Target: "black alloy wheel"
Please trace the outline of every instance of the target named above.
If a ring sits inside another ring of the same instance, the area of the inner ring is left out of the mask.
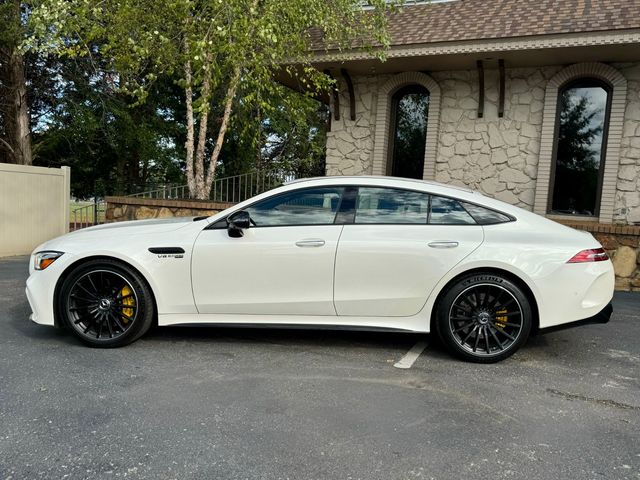
[[[77,267],[65,278],[59,293],[59,314],[76,336],[89,345],[101,347],[116,347],[125,345],[134,341],[145,333],[151,325],[153,318],[153,299],[148,286],[138,273],[123,263],[110,260],[92,260]]]
[[[480,363],[496,362],[510,356],[526,341],[531,329],[532,313],[528,298],[518,286],[507,278],[490,274],[480,274],[463,278],[449,289],[438,304],[436,315],[438,332],[441,339],[458,356],[464,359]]]

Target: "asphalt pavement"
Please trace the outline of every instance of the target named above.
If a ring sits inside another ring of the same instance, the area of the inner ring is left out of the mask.
[[[180,479],[613,479],[640,479],[640,294],[616,293],[613,318],[608,325],[592,325],[534,337],[514,357],[495,365],[467,364],[452,358],[429,336],[406,334],[219,328],[157,328],[129,347],[108,350],[85,348],[68,332],[28,322],[30,310],[24,294],[27,258],[0,259],[0,479],[85,478]],[[428,344],[408,370],[393,367],[417,343]]]

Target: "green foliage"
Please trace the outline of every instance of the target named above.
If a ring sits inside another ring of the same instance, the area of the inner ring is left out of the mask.
[[[254,153],[256,165],[269,162],[287,165],[308,163],[314,172],[318,170],[319,145],[323,138],[323,123],[319,119],[318,106],[309,97],[330,87],[331,80],[311,66],[311,35],[320,31],[327,49],[366,48],[381,58],[389,42],[386,27],[387,0],[368,1],[372,8],[363,13],[359,0],[163,0],[36,0],[30,19],[31,36],[23,44],[25,49],[71,58],[82,58],[92,63],[104,61],[103,70],[112,74],[115,91],[131,96],[133,107],[145,104],[159,80],[170,78],[185,91],[187,128],[191,133],[197,128],[210,156],[208,181],[219,162],[230,172],[233,163],[244,163],[243,159],[228,160],[230,149],[235,146]],[[308,97],[286,93],[274,80],[274,71],[284,70],[296,78]],[[205,174],[201,149],[196,151],[194,159],[187,148],[186,162],[187,174],[194,170],[201,181]],[[220,157],[216,151],[225,134],[224,125],[231,120],[230,138],[223,144]],[[224,107],[229,97],[235,97],[232,119]],[[194,127],[200,121],[206,128]],[[194,146],[198,139],[187,141]]]
[[[258,108],[245,106],[240,101],[236,107],[236,114],[230,127],[220,159],[219,176],[235,175],[259,168],[288,172],[299,177],[324,175],[325,161],[326,130],[329,115],[328,108],[317,101],[279,85],[267,102],[276,107],[268,109],[268,116]]]
[[[16,14],[16,8],[13,1],[4,1],[0,3],[0,49],[9,51],[21,44],[23,36],[23,28]]]
[[[130,97],[121,93],[114,92],[111,78],[107,75],[94,72],[86,58],[59,63],[56,73],[55,105],[42,116],[34,127],[33,140],[37,150],[36,164],[44,166],[68,165],[72,167],[72,195],[85,198],[95,195],[133,193],[148,184],[182,181],[179,160],[183,155],[182,146],[176,144],[175,139],[181,135],[181,125],[173,120],[172,109],[182,106],[170,81],[158,82],[150,92],[148,100],[144,105],[132,106]]]
[[[369,2],[374,8],[365,14],[358,8],[359,2],[355,0],[244,0],[116,0],[106,1],[82,0],[39,0],[31,16],[32,35],[24,46],[68,56],[93,56],[96,43],[101,45],[101,54],[110,60],[110,66],[122,76],[119,87],[143,101],[150,84],[162,75],[174,75],[183,87],[187,81],[183,66],[189,61],[194,71],[192,85],[200,86],[206,73],[212,75],[212,90],[228,81],[230,73],[237,67],[242,71],[242,81],[246,86],[244,101],[259,104],[264,101],[263,92],[273,89],[272,72],[286,63],[298,65],[290,71],[301,77],[301,82],[311,88],[326,88],[329,80],[319,72],[309,68],[311,36],[313,29],[321,29],[327,45],[339,48],[355,44],[387,46],[388,42],[385,11],[387,4],[384,0]],[[208,108],[208,98],[202,98],[198,105],[199,112]],[[377,48],[376,54],[383,55],[385,48]]]

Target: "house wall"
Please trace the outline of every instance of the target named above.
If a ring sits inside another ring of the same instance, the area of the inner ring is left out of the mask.
[[[506,69],[504,117],[498,118],[498,70],[485,69],[485,98],[483,119],[477,116],[479,90],[476,70],[437,72],[429,74],[441,87],[440,117],[435,168],[435,181],[467,186],[481,191],[488,195],[529,210],[533,210],[544,108],[545,89],[550,79],[565,66],[547,66],[549,67]],[[327,175],[352,175],[371,174],[373,170],[373,154],[376,142],[375,131],[379,91],[392,75],[370,75],[353,77],[356,101],[356,120],[349,119],[349,101],[346,86],[340,81],[340,120],[333,119],[327,142]],[[623,134],[620,144],[620,164],[615,195],[614,222],[629,223],[640,223],[640,88],[640,63],[613,65],[627,78],[627,102],[623,124]]]
[[[621,146],[620,167],[618,173],[618,179],[615,202],[614,221],[626,223],[640,224],[640,63],[615,65],[627,80],[627,103],[625,111]]]

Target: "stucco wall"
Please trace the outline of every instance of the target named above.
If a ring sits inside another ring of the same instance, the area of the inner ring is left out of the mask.
[[[485,98],[483,119],[477,117],[479,90],[476,70],[462,71],[434,72],[429,75],[441,86],[442,99],[435,170],[435,181],[468,186],[500,199],[527,209],[533,210],[544,108],[545,88],[548,82],[564,66],[551,66],[538,68],[506,69],[504,117],[498,118],[498,70],[485,69]],[[327,142],[327,175],[359,175],[372,173],[378,91],[391,75],[372,75],[353,77],[356,99],[356,121],[349,119],[349,101],[344,82],[340,81],[340,120],[333,119]],[[640,222],[640,82],[640,63],[615,65],[628,79],[627,107],[625,113],[614,220],[620,222]]]

